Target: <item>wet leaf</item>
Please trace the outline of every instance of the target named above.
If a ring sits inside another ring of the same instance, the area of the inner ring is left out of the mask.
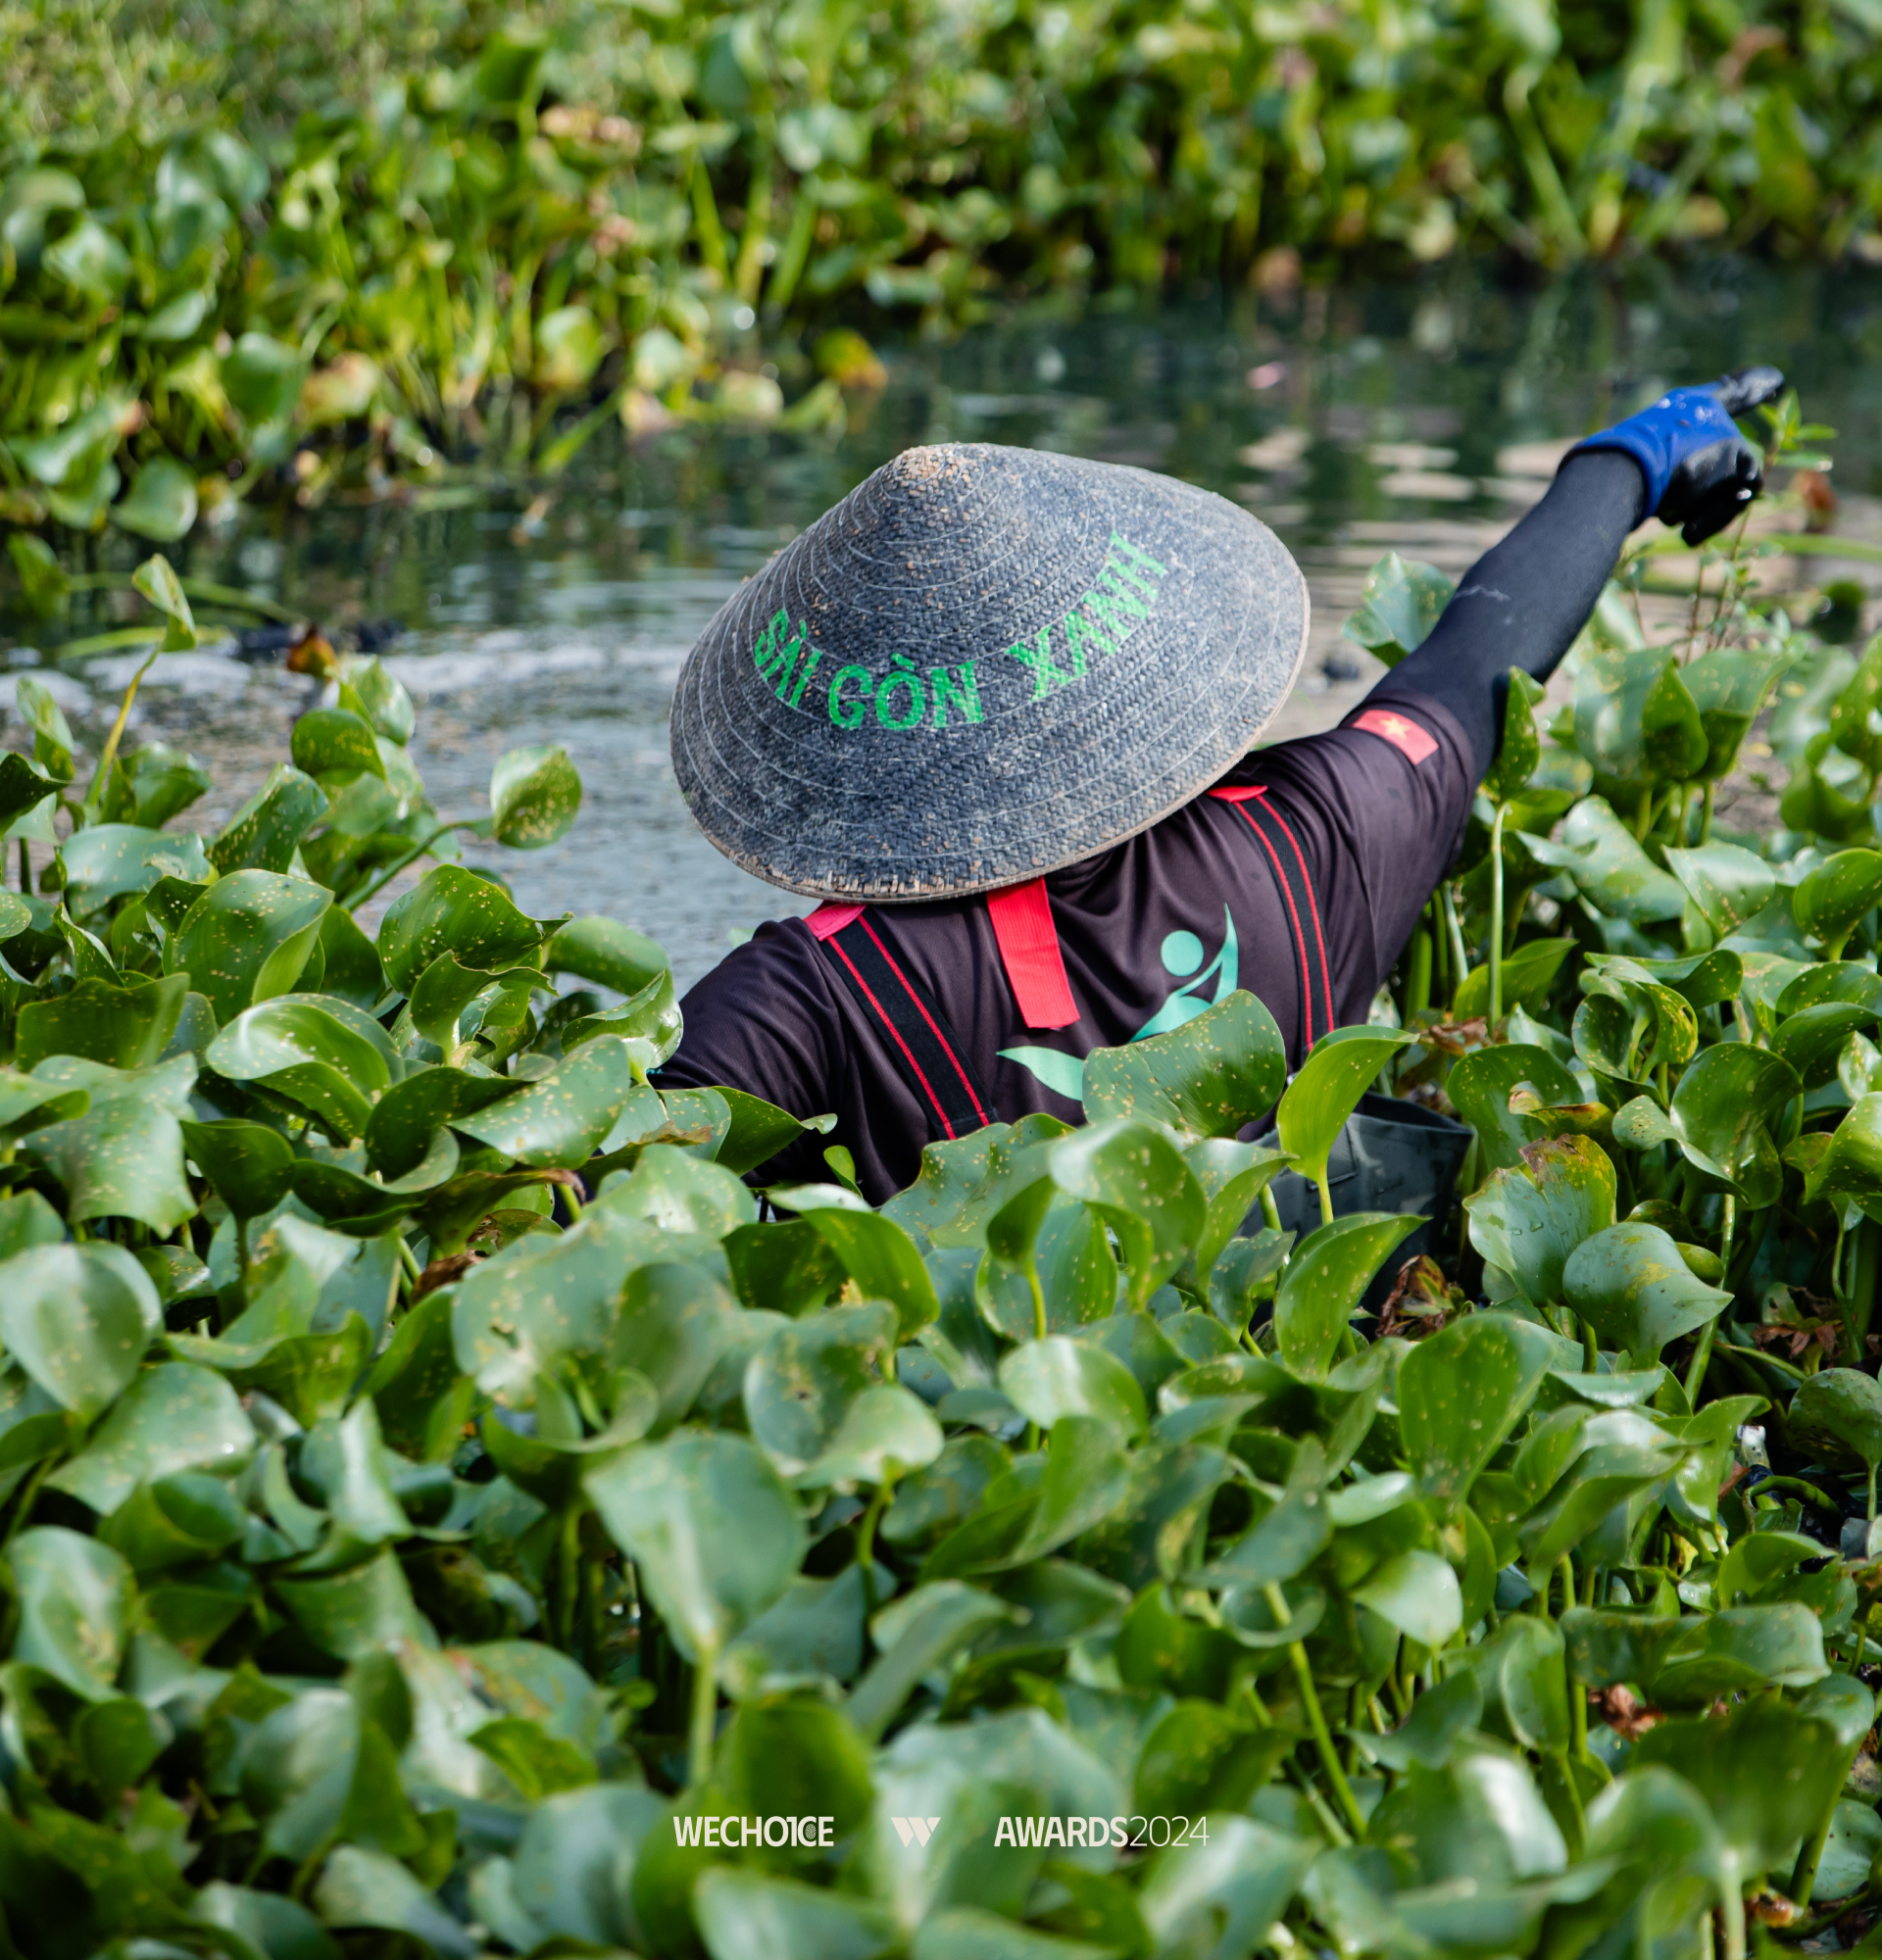
[[[588,1042],[523,1090],[475,1112],[456,1117],[456,1127],[520,1164],[539,1168],[579,1164],[604,1141],[637,1084],[628,1042],[612,1036]]]
[[[186,1054],[143,1068],[124,1071],[74,1056],[57,1055],[39,1064],[32,1081],[58,1093],[83,1092],[89,1099],[84,1112],[32,1130],[24,1147],[65,1188],[69,1220],[115,1216],[128,1217],[166,1235],[195,1211],[184,1174],[180,1119],[189,1112],[189,1094],[197,1073],[194,1057]]]
[[[1775,877],[1768,862],[1735,844],[1712,843],[1690,849],[1668,848],[1664,854],[1667,867],[1680,879],[1717,940],[1722,940],[1763,909],[1775,890]]]
[[[1201,1231],[1208,1207],[1199,1184],[1162,1130],[1124,1117],[1095,1124],[1053,1145],[1050,1157],[1052,1178],[1060,1190],[1090,1204],[1119,1237],[1129,1274],[1133,1304],[1141,1306],[1160,1283],[1175,1270]]]
[[[1591,796],[1575,806],[1563,823],[1560,844],[1524,832],[1522,842],[1539,863],[1569,872],[1584,897],[1603,911],[1638,923],[1680,917],[1688,902],[1686,890],[1674,876],[1658,868],[1604,798]]]
[[[1357,1212],[1320,1227],[1296,1246],[1276,1294],[1273,1315],[1277,1352],[1289,1369],[1304,1379],[1322,1380],[1331,1365],[1336,1348],[1368,1283],[1396,1247],[1423,1221],[1419,1217]]]
[[[1381,1069],[1412,1037],[1402,1031],[1367,1027],[1337,1029],[1320,1039],[1287,1087],[1275,1113],[1279,1146],[1293,1157],[1295,1168],[1310,1181],[1323,1178],[1335,1139]]]
[[[1390,552],[1369,570],[1362,589],[1361,609],[1342,625],[1342,636],[1356,642],[1391,667],[1423,643],[1456,590],[1454,582],[1434,566],[1418,561],[1407,561]]]
[[[125,1650],[134,1587],[129,1566],[118,1552],[97,1541],[61,1527],[41,1526],[21,1533],[5,1553],[20,1614],[12,1657],[42,1669],[86,1701],[101,1702],[111,1696]]]
[[[189,973],[191,989],[208,999],[220,1026],[226,1026],[253,1004],[292,992],[319,939],[322,920],[332,895],[307,880],[256,869],[240,869],[219,879],[191,906],[165,947],[167,971]]]
[[[51,1483],[105,1515],[116,1511],[138,1485],[192,1469],[227,1470],[255,1447],[255,1430],[235,1394],[223,1377],[207,1368],[168,1361],[143,1373],[98,1425],[83,1449],[53,1473]]]
[[[1796,1444],[1822,1459],[1853,1468],[1857,1463],[1868,1469],[1882,1462],[1882,1386],[1871,1376],[1847,1366],[1820,1370],[1801,1383],[1792,1398],[1787,1426]]]
[[[565,749],[558,745],[514,750],[504,755],[493,768],[490,782],[491,831],[498,842],[513,848],[539,849],[558,841],[572,825],[580,808],[581,781]]]
[[[1401,1434],[1424,1494],[1449,1509],[1464,1501],[1473,1483],[1523,1416],[1556,1357],[1556,1342],[1546,1331],[1504,1314],[1478,1314],[1461,1319],[1412,1348],[1400,1368],[1397,1392]]]
[[[172,458],[160,457],[143,466],[134,477],[129,493],[112,508],[111,517],[119,526],[155,542],[173,542],[183,537],[193,526],[198,513],[197,479],[187,467]]]
[[[109,1405],[135,1375],[142,1353],[162,1322],[156,1289],[138,1262],[120,1246],[99,1244],[42,1246],[20,1252],[0,1264],[0,1337],[10,1353],[54,1400],[87,1424]]]
[[[1564,1269],[1564,1289],[1570,1305],[1594,1327],[1606,1344],[1632,1355],[1636,1366],[1650,1366],[1668,1343],[1715,1318],[1729,1304],[1730,1296],[1696,1279],[1680,1256],[1674,1241],[1657,1226],[1631,1222],[1611,1226],[1588,1239],[1569,1256]]]
[[[772,1467],[749,1442],[735,1436],[683,1432],[662,1443],[641,1445],[584,1476],[584,1486],[611,1536],[636,1562],[650,1596],[688,1660],[714,1655],[781,1595],[800,1564],[806,1537],[798,1506]]]
[[[1833,958],[1839,956],[1843,942],[1857,923],[1882,900],[1882,853],[1859,849],[1837,852],[1808,873],[1792,892],[1792,910],[1800,931],[1821,938]]]
[[[1175,1030],[1119,1048],[1095,1050],[1084,1061],[1084,1104],[1088,1121],[1130,1117],[1157,1120],[1198,1137],[1229,1137],[1273,1106],[1286,1082],[1284,1043],[1270,1013],[1254,995],[1237,991]]]
[[[1508,1275],[1515,1292],[1537,1303],[1563,1299],[1563,1264],[1582,1242],[1615,1223],[1615,1175],[1611,1161],[1593,1140],[1570,1137],[1525,1146],[1515,1167],[1494,1170],[1479,1191],[1464,1200],[1471,1243],[1491,1266]]]
[[[492,971],[530,960],[541,941],[540,929],[518,909],[500,886],[456,865],[439,865],[389,907],[378,936],[378,951],[389,985],[408,994],[425,967],[446,951],[455,954],[462,965]]]
[[[373,1103],[391,1083],[396,1058],[388,1037],[369,1014],[327,996],[285,994],[236,1014],[210,1045],[204,1058],[210,1068],[231,1080],[255,1082],[313,1112],[339,1138],[362,1137],[371,1115]]]
[[[1057,1336],[1018,1347],[1000,1363],[1000,1387],[1028,1419],[1048,1431],[1065,1415],[1089,1416],[1109,1423],[1128,1439],[1140,1437],[1147,1421],[1142,1390],[1126,1366],[1102,1348]]]

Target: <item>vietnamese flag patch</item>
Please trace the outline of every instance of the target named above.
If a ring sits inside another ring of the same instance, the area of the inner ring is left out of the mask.
[[[1352,725],[1382,738],[1400,750],[1414,765],[1421,763],[1437,750],[1436,740],[1424,727],[1401,713],[1391,710],[1371,709],[1360,714]]]

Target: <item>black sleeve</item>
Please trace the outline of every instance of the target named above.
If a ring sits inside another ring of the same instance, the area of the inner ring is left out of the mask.
[[[800,919],[766,922],[687,993],[682,1002],[683,1035],[677,1051],[653,1078],[655,1088],[667,1090],[729,1085],[769,1102],[801,1118],[827,1112],[844,1101],[843,1086],[848,1074],[840,1017],[826,960]],[[820,1156],[826,1138],[814,1135],[801,1139],[764,1167],[766,1182],[818,1180],[829,1176]]]
[[[1546,680],[1579,632],[1610,575],[1624,540],[1641,515],[1647,485],[1639,464],[1619,451],[1591,451],[1570,457],[1540,503],[1469,569],[1428,638],[1376,685],[1367,698],[1368,707],[1435,702],[1450,711],[1466,738],[1476,781],[1487,771],[1499,745],[1507,669],[1515,666]]]

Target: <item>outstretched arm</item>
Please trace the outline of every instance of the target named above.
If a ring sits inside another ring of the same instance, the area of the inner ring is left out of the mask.
[[[1686,543],[1697,544],[1735,518],[1761,487],[1760,461],[1730,418],[1775,397],[1785,383],[1777,368],[1751,368],[1707,387],[1676,390],[1613,427],[1589,438],[1569,454],[1549,492],[1512,531],[1471,567],[1428,639],[1376,686],[1368,701],[1382,705],[1421,699],[1447,707],[1467,736],[1477,778],[1487,770],[1499,741],[1504,678],[1511,665],[1547,680],[1592,611],[1627,534],[1651,514],[1681,527]]]

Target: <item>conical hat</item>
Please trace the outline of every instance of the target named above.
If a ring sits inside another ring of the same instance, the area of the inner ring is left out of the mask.
[[[683,664],[670,716],[675,778],[698,823],[725,857],[767,881],[802,895],[891,902],[967,894],[1024,881],[1103,851],[1151,825],[1215,781],[1262,734],[1290,691],[1305,653],[1310,605],[1302,574],[1272,531],[1221,497],[1144,470],[989,444],[912,448],[881,467],[755,574],[716,614]]]

